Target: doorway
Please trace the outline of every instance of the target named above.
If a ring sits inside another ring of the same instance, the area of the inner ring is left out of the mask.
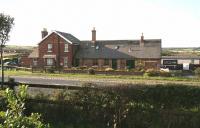
[[[117,69],[117,59],[112,59],[112,67],[113,69]]]

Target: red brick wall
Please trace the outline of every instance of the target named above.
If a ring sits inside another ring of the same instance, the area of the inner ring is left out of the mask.
[[[142,63],[143,64],[145,69],[152,68],[159,68],[161,61],[160,59],[134,59],[135,61],[135,67],[137,67],[138,63]],[[109,59],[109,65],[104,65],[104,59],[98,59],[98,68],[100,69],[104,69],[108,67],[112,67],[112,59]],[[80,66],[84,66],[91,67],[93,66],[93,59],[81,59],[80,62]],[[117,59],[117,68],[120,69],[126,69],[126,59]]]
[[[58,34],[53,33],[50,35],[44,40],[39,44],[39,58],[40,58],[38,63],[40,66],[44,66],[46,65],[46,61],[45,63],[43,56],[46,55],[56,55],[56,59],[57,65],[58,67],[59,61],[60,59],[60,65],[61,67],[63,63],[64,65],[64,57],[68,57],[68,67],[71,67],[72,66],[73,58],[73,54],[75,53],[73,49],[75,46],[71,44],[68,42],[67,42],[62,38],[57,35]],[[68,43],[68,49],[69,49],[68,51],[70,52],[64,52],[64,44],[67,43]],[[52,52],[48,52],[48,44],[51,43],[52,45]]]
[[[26,56],[22,56],[20,59],[20,66],[25,67],[30,67],[32,62],[32,59],[28,58],[27,54]]]
[[[142,63],[143,64],[145,69],[150,69],[151,68],[155,69],[160,67],[161,61],[161,59],[156,59],[150,58],[152,59],[148,58],[146,59],[139,59],[135,60],[138,62],[136,63]],[[137,64],[136,65],[137,67]]]

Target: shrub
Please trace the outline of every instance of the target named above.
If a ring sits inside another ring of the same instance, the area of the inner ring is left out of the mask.
[[[172,77],[173,76],[182,76],[183,73],[182,70],[173,70],[175,71],[170,71]]]
[[[170,72],[160,71],[159,74],[161,77],[170,77],[171,75],[171,73]]]
[[[152,69],[147,69],[145,73],[146,76],[159,76],[159,74],[160,74],[158,70]]]
[[[138,63],[135,69],[137,70],[135,71],[139,71],[143,72],[145,67],[143,63]]]
[[[105,71],[114,71],[114,69],[112,68],[106,68]]]
[[[195,75],[199,77],[200,77],[200,68],[196,68],[195,71]]]
[[[9,77],[8,80],[9,83],[14,83],[15,82],[15,78]]]
[[[81,68],[77,67],[73,67],[69,70],[79,70]]]
[[[48,128],[49,126],[44,124],[39,120],[41,120],[40,117],[42,116],[37,113],[31,113],[31,115],[30,116],[26,116],[24,113],[25,107],[24,107],[26,96],[27,98],[27,91],[26,93],[27,88],[28,87],[23,85],[19,87],[19,91],[16,95],[13,90],[7,89],[6,90],[6,96],[8,104],[7,106],[8,108],[6,112],[3,112],[2,110],[0,117],[5,121],[2,123],[0,123],[0,128]]]
[[[95,70],[93,68],[89,68],[88,70],[88,74],[93,75],[95,74]]]
[[[10,77],[8,77],[8,84],[9,82],[8,86],[10,89],[14,89],[15,81],[15,79]]]
[[[55,68],[51,67],[52,68],[48,68],[46,69],[47,73],[55,73]]]
[[[87,66],[81,66],[80,69],[83,70],[87,69]]]

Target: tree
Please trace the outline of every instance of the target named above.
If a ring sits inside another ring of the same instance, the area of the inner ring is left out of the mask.
[[[0,44],[1,60],[1,71],[2,71],[1,73],[2,77],[1,84],[1,88],[3,87],[4,81],[4,74],[3,59],[3,48],[5,47],[5,43],[9,40],[9,34],[11,30],[13,25],[14,25],[14,18],[9,16],[10,15],[5,15],[2,13],[0,13]]]
[[[0,123],[0,128],[48,128],[51,126],[42,123],[40,117],[41,116],[37,113],[31,113],[31,115],[29,116],[27,116],[23,113],[25,109],[25,102],[27,95],[27,86],[23,85],[19,87],[19,91],[15,94],[16,93],[12,90],[7,88],[5,92],[6,93],[6,97],[8,102],[8,108],[6,112],[0,112],[2,114],[0,115],[4,122],[1,125]]]

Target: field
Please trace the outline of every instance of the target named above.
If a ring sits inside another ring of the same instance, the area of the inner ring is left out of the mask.
[[[178,55],[182,56],[184,55],[187,56],[199,56],[200,54],[200,48],[198,47],[184,48],[180,48],[182,47],[178,48],[162,48],[162,52],[161,55],[164,56],[180,56]]]

